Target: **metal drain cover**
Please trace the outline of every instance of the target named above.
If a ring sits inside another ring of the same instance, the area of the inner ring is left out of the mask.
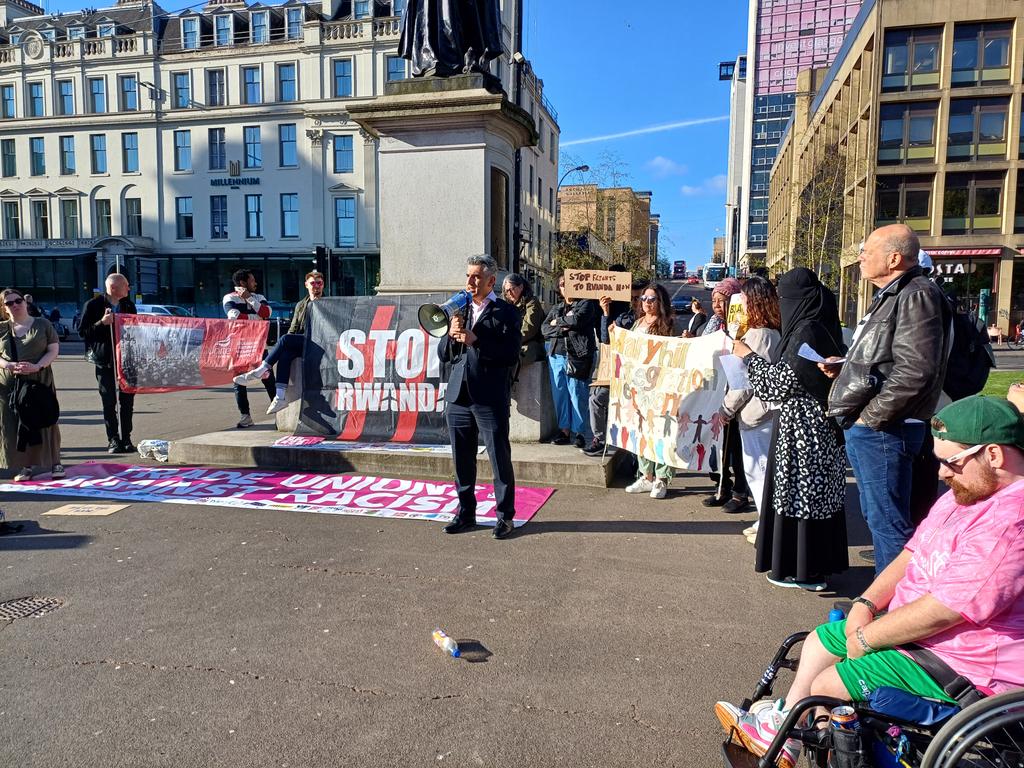
[[[0,621],[10,621],[27,618],[37,618],[52,612],[63,606],[64,601],[58,598],[48,597],[26,597],[0,602]]]

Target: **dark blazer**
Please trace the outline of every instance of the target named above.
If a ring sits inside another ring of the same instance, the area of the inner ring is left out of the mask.
[[[100,294],[87,302],[83,309],[79,332],[85,342],[87,348],[92,350],[94,360],[100,365],[111,368],[114,360],[113,349],[113,327],[99,323],[108,307],[113,309],[113,305],[108,301],[105,294]],[[118,302],[118,312],[125,314],[137,314],[136,305],[126,297]]]
[[[695,313],[688,322],[686,330],[690,332],[695,338],[702,334],[704,328],[707,324],[708,320],[708,315],[705,313]]]
[[[445,396],[447,402],[455,402],[464,386],[471,401],[474,405],[503,406],[508,407],[511,400],[510,390],[512,373],[519,360],[522,335],[520,314],[513,306],[499,298],[489,303],[477,321],[470,329],[477,337],[476,344],[471,347],[455,342],[448,335],[442,339],[438,349],[440,361],[453,364]],[[470,309],[467,316],[472,317]]]

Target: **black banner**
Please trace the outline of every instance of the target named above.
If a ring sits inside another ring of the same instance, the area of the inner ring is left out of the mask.
[[[415,444],[448,444],[449,438],[444,416],[444,395],[449,371],[437,358],[438,339],[432,338],[419,327],[417,313],[422,303],[441,303],[449,297],[440,293],[381,297],[326,297],[310,303],[303,369],[303,401],[298,432],[360,442],[391,442]]]

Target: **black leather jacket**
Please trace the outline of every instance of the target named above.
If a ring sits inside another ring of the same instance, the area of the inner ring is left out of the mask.
[[[830,391],[828,412],[846,428],[859,420],[874,430],[882,430],[911,418],[927,422],[933,415],[942,390],[949,349],[951,315],[948,304],[938,287],[924,275],[920,267],[915,267],[877,293],[860,325],[857,339],[848,352],[847,359]]]

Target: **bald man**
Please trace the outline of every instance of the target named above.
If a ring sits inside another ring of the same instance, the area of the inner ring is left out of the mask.
[[[133,453],[136,449],[131,440],[134,400],[134,395],[119,390],[115,377],[113,324],[115,314],[138,314],[135,305],[129,298],[130,286],[126,277],[117,273],[107,276],[105,283],[105,292],[95,297],[85,304],[79,331],[85,341],[89,359],[93,362],[101,400],[108,444],[108,454]]]
[[[879,289],[858,326],[845,363],[821,365],[826,374],[836,378],[829,397],[829,415],[836,417],[845,429],[847,455],[856,477],[862,511],[872,535],[876,575],[899,556],[913,532],[910,508],[913,462],[922,450],[927,424],[935,411],[941,393],[950,349],[952,312],[946,299],[917,263],[920,246],[917,235],[903,223],[875,229],[860,247],[859,263],[862,277]]]

